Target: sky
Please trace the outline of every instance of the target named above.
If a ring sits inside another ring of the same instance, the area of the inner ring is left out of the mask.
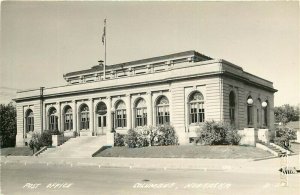
[[[275,95],[275,106],[286,104],[296,105],[300,103],[299,36],[299,2],[293,2],[99,2],[95,1],[85,2],[71,2],[67,1],[55,2],[15,2],[11,1],[1,3],[1,42],[0,97],[1,103],[9,100],[15,95],[15,91],[42,87],[49,87],[66,85],[63,74],[78,70],[87,69],[97,64],[99,59],[104,59],[104,49],[101,39],[103,31],[103,19],[107,18],[107,64],[113,64],[190,50],[195,50],[213,58],[224,59],[242,67],[246,71],[273,82],[274,86],[278,91]]]

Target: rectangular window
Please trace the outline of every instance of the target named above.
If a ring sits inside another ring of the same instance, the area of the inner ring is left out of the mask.
[[[146,108],[137,108],[136,111],[136,126],[143,126],[147,125],[147,112]]]
[[[253,123],[252,108],[252,106],[248,105],[247,108],[247,123],[248,125],[252,125]]]
[[[27,117],[27,122],[26,120],[27,125],[26,126],[26,130],[27,132],[35,130],[34,129],[34,118],[32,117]]]
[[[103,116],[103,127],[106,127],[106,116]]]
[[[73,120],[72,116],[73,118],[72,114],[65,114],[65,123],[64,128],[65,126],[64,130],[72,130],[73,128]]]
[[[190,103],[190,122],[191,124],[196,123],[201,123],[205,121],[205,116],[204,118],[205,114],[204,103],[198,102],[196,103]]]
[[[126,110],[117,110],[116,113],[116,124],[117,128],[120,127],[118,128],[123,128],[127,126],[126,121]]]
[[[170,123],[170,119],[169,106],[159,106],[155,109],[157,110],[156,115],[156,123],[159,125],[168,124]]]
[[[229,115],[231,124],[233,124],[235,120],[235,108],[234,107],[230,107],[229,110]]]

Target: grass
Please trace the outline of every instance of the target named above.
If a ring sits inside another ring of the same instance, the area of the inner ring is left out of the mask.
[[[32,154],[32,149],[31,151],[29,147],[12,147],[8,148],[1,148],[0,150],[1,156],[31,156]]]
[[[156,146],[140,148],[117,147],[109,148],[95,155],[95,157],[122,157],[145,158],[197,158],[220,159],[249,159],[262,158],[272,156],[269,152],[254,147],[248,146],[196,146],[189,145],[185,146]]]

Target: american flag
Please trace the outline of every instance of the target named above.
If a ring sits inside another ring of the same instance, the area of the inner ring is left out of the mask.
[[[106,40],[106,19],[104,19],[104,26],[102,38],[102,43],[104,44]]]

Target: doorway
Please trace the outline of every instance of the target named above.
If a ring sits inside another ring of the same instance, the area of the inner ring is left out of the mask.
[[[107,126],[107,108],[105,103],[104,102],[100,102],[97,106],[96,112],[97,122],[97,135],[104,135],[106,134]]]

